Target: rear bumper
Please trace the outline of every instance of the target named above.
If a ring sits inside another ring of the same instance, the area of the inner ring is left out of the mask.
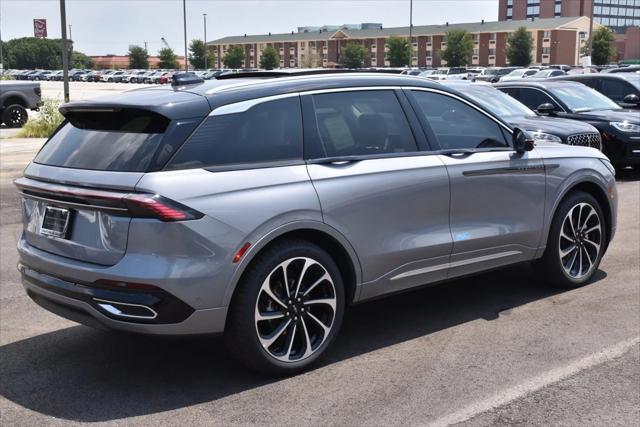
[[[120,291],[90,287],[83,284],[75,283],[39,272],[23,264],[19,264],[23,285],[27,293],[36,303],[49,311],[66,318],[96,328],[118,330],[128,332],[159,335],[193,335],[221,333],[224,329],[227,308],[219,308],[195,310],[176,298],[165,292],[142,292]],[[125,307],[148,307],[158,315],[151,318],[146,311],[136,312],[136,317],[114,314],[113,309],[121,309]]]

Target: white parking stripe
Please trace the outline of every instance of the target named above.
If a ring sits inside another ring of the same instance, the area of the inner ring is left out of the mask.
[[[482,400],[477,401],[455,412],[440,418],[428,424],[431,427],[447,426],[468,420],[480,414],[511,402],[517,399],[574,375],[582,371],[612,360],[622,356],[634,346],[640,342],[640,337],[636,337],[618,343],[601,351],[582,358],[562,367],[553,369],[538,376],[532,378],[520,384],[497,393]]]

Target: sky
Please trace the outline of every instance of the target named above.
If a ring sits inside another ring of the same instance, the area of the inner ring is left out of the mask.
[[[186,0],[187,16],[187,39],[204,38],[203,14],[207,13],[207,41],[231,35],[276,33],[289,32],[300,26],[338,25],[347,23],[380,22],[386,27],[403,26],[408,25],[410,0]],[[165,38],[169,44],[178,54],[183,54],[184,48],[182,0],[66,0],[67,22],[70,26],[75,49],[90,55],[117,54],[126,54],[130,45],[143,45],[146,40],[150,54],[155,54],[162,47],[161,37]],[[33,18],[47,18],[49,38],[57,38],[61,36],[59,0],[0,0],[0,29],[2,40],[22,37],[33,36]],[[446,22],[476,22],[482,19],[489,21],[497,20],[498,0],[413,0],[413,25],[442,24]]]

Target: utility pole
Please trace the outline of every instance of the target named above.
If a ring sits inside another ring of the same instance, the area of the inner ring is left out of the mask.
[[[65,0],[60,0],[61,29],[62,37],[62,49],[63,75],[63,83],[64,101],[65,103],[69,102],[69,55],[67,38],[66,31],[67,26],[66,21],[66,15]]]
[[[204,69],[206,70],[208,69],[207,64],[208,51],[207,42],[207,14],[205,13],[203,14],[204,22],[204,46],[205,50],[204,63]]]
[[[410,43],[412,43],[412,26],[413,28],[412,21],[412,6],[413,2],[414,1],[410,0],[410,20],[409,33]],[[413,46],[412,44],[412,48],[413,50]],[[412,54],[413,56],[413,53]]]
[[[142,42],[144,43],[144,47],[146,52],[148,52],[148,47],[147,49],[148,45],[148,42],[146,41]]]
[[[592,58],[593,36],[593,29],[594,15],[593,17],[594,11],[594,6],[595,0],[592,0],[591,3],[590,17],[589,34],[589,44],[588,49],[590,60],[591,66],[592,64]]]
[[[73,41],[72,32],[72,25],[70,24],[68,25],[69,29],[69,40]]]
[[[185,67],[185,71],[188,71],[188,61],[187,40],[187,34],[186,13],[186,0],[183,0],[183,10],[184,32],[184,55]]]

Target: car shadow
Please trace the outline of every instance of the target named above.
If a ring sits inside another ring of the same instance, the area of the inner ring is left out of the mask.
[[[233,361],[219,338],[158,338],[97,331],[83,326],[76,326],[0,346],[0,394],[10,401],[36,412],[61,419],[85,422],[107,421],[161,412],[216,400],[243,391],[282,380],[260,376]],[[338,339],[318,370],[337,362],[478,319],[494,320],[500,313],[562,292],[546,286],[535,279],[530,266],[523,264],[473,277],[442,284],[354,306],[348,312]],[[599,270],[593,281],[601,280],[607,275]]]

